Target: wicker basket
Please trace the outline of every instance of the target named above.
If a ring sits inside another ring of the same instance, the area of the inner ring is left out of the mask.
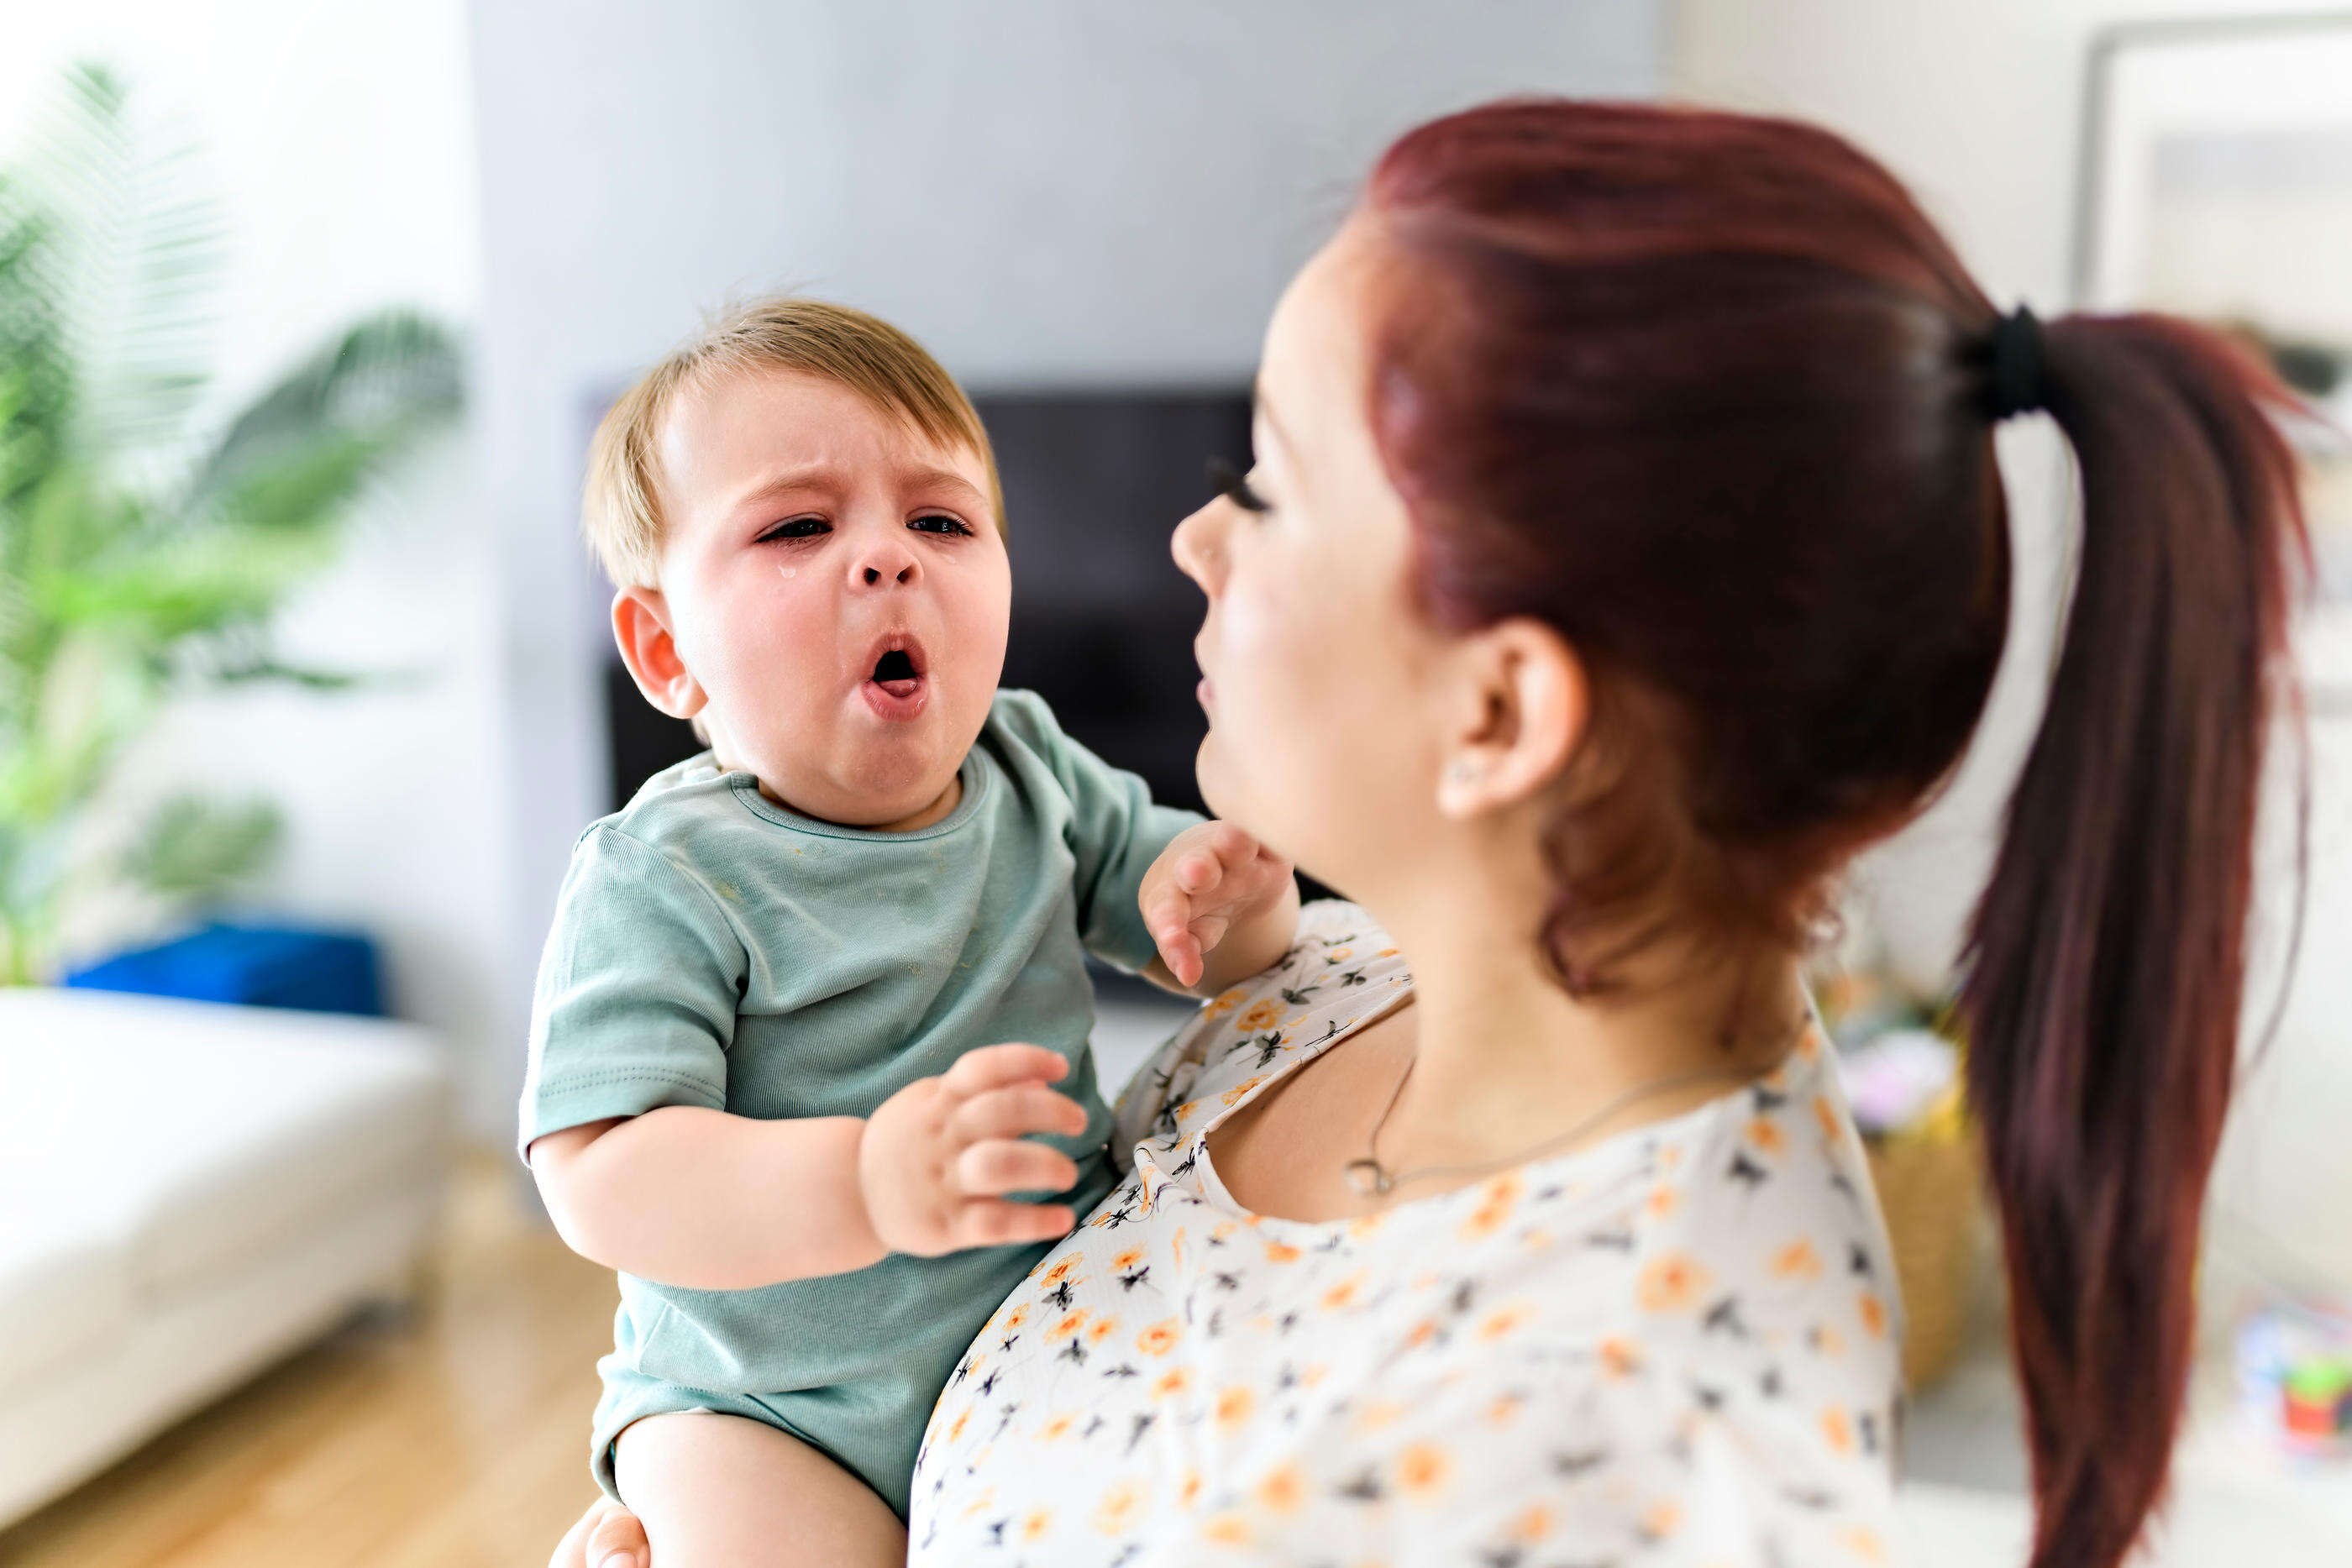
[[[1906,1322],[1902,1361],[1906,1387],[1924,1389],[1949,1370],[1966,1338],[1980,1251],[1980,1230],[1985,1204],[1981,1156],[1974,1134],[1943,1126],[1865,1140],[1871,1172],[1888,1228]]]

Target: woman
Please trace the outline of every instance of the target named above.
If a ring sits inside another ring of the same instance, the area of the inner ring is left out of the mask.
[[[1532,101],[1497,104],[1420,127],[1386,153],[1354,215],[1285,296],[1265,344],[1254,472],[1179,528],[1177,560],[1205,589],[1202,789],[1212,806],[1358,902],[1317,907],[1286,965],[1203,1011],[1131,1088],[1120,1121],[1135,1173],[1002,1309],[941,1398],[914,1482],[912,1563],[1162,1563],[1200,1560],[1836,1563],[1884,1554],[1897,1386],[1889,1261],[1849,1120],[1803,1008],[1798,966],[1846,860],[1916,815],[1954,768],[1984,707],[2009,614],[2009,541],[1990,430],[2009,414],[2046,408],[2075,445],[2085,497],[2078,586],[2052,695],[1974,929],[1966,991],[1971,1088],[2002,1208],[2034,1469],[2037,1565],[2105,1568],[2122,1559],[2160,1490],[2187,1375],[2196,1218],[2232,1065],[2254,799],[2299,524],[2289,455],[2260,408],[2287,394],[2215,338],[2161,318],[2000,318],[1892,178],[1835,138],[1801,125],[1671,109]],[[591,1513],[556,1561],[643,1550],[628,1515]]]

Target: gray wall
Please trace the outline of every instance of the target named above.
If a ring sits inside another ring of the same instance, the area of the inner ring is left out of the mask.
[[[1654,91],[1662,65],[1658,0],[1196,0],[1154,6],[1116,0],[479,0],[474,43],[484,212],[483,442],[503,566],[510,727],[514,972],[528,975],[573,836],[602,807],[602,738],[592,681],[606,637],[572,527],[586,407],[691,329],[700,311],[730,297],[790,285],[872,308],[909,329],[973,385],[1235,382],[1250,373],[1265,319],[1286,277],[1343,213],[1355,183],[1388,138],[1433,113],[1515,89],[1636,97]],[[520,982],[508,1074],[520,1083]]]

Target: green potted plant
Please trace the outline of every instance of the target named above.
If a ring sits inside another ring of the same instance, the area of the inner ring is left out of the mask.
[[[15,166],[0,168],[0,985],[45,980],[57,964],[60,920],[74,898],[130,882],[170,902],[194,904],[258,867],[278,838],[278,817],[268,804],[175,796],[128,837],[91,832],[89,819],[124,749],[172,695],[209,685],[273,680],[328,690],[354,684],[353,674],[293,667],[274,653],[271,613],[332,559],[341,523],[368,485],[458,411],[462,361],[449,332],[411,311],[389,310],[350,323],[234,414],[205,416],[206,352],[222,267],[220,209],[193,181],[184,146],[156,147],[134,122],[123,84],[104,68],[84,64],[67,73],[50,123]]]

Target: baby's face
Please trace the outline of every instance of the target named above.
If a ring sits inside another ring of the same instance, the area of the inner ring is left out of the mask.
[[[941,449],[845,386],[803,372],[762,370],[732,376],[677,402],[660,440],[661,506],[667,527],[658,593],[679,660],[704,703],[699,710],[724,765],[752,770],[765,791],[800,812],[843,824],[887,829],[912,826],[952,805],[947,795],[986,717],[1002,673],[1010,607],[1009,561],[982,457],[967,448]]]

